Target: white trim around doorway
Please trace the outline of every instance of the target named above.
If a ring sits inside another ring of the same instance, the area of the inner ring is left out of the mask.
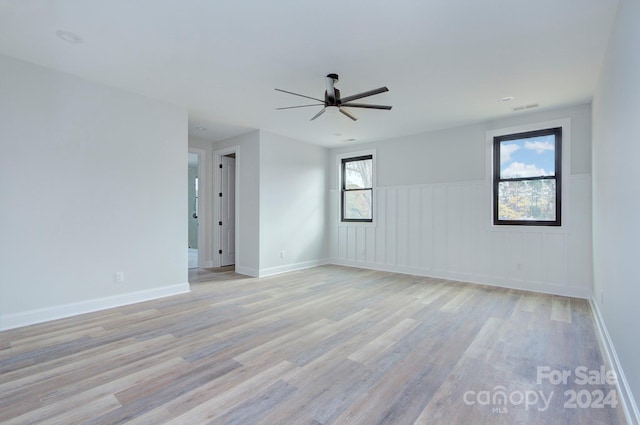
[[[213,151],[213,188],[212,195],[214,195],[211,204],[213,207],[213,220],[212,225],[213,244],[212,251],[213,267],[221,267],[221,255],[218,253],[221,248],[221,241],[220,226],[216,224],[220,221],[221,215],[220,206],[218,202],[213,201],[213,199],[217,200],[216,194],[221,192],[222,188],[222,183],[218,177],[218,170],[222,162],[222,157],[231,154],[235,154],[236,163],[235,180],[235,209],[236,213],[235,222],[235,263],[240,265],[241,252],[242,248],[239,237],[241,227],[239,209],[240,177],[239,173],[241,160],[240,153],[240,146],[233,146]]]

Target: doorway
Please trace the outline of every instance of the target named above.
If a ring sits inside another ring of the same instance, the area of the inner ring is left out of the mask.
[[[236,265],[239,259],[238,248],[238,219],[237,214],[238,200],[239,146],[214,151],[214,160],[215,168],[214,179],[216,188],[214,206],[215,215],[214,248],[215,257],[214,264],[219,267],[232,267]]]
[[[236,213],[235,209],[236,187],[236,153],[232,153],[221,157],[221,177],[220,179],[222,188],[220,197],[221,225],[221,267],[230,266],[235,264],[235,223]]]
[[[188,231],[188,269],[198,268],[199,264],[199,239],[198,237],[199,229],[199,157],[198,153],[188,152],[188,202],[187,209]]]

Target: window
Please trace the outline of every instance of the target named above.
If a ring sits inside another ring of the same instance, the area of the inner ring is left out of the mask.
[[[543,130],[499,136],[493,138],[494,171],[493,176],[494,192],[494,225],[520,225],[561,226],[561,128],[552,128]]]
[[[346,222],[373,222],[373,155],[366,155],[355,157],[341,159],[341,174],[342,186],[341,190],[342,194],[341,199],[341,221]]]

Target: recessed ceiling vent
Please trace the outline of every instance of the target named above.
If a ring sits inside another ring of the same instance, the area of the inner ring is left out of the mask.
[[[517,112],[527,110],[539,107],[539,104],[535,103],[533,104],[518,106],[511,109],[515,112]]]

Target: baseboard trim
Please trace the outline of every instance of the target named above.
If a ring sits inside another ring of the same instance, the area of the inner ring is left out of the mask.
[[[260,269],[258,277],[266,277],[280,274],[295,271],[311,268],[313,267],[325,265],[329,263],[327,259],[323,259],[319,260],[315,260],[273,267],[262,269]]]
[[[238,266],[236,263],[235,269],[235,273],[251,277],[258,277],[260,272],[256,269],[247,267]]]
[[[427,270],[406,266],[401,266],[381,265],[376,263],[335,259],[331,259],[328,264],[330,264],[396,273],[409,274],[419,276],[430,277],[440,279],[453,280],[461,282],[499,287],[518,290],[527,291],[579,298],[589,300],[591,295],[589,290],[581,288],[560,286],[543,283],[521,282],[513,281],[506,279],[493,279],[488,276],[479,276],[471,274],[465,274],[434,270]]]
[[[0,316],[0,331],[22,327],[35,324],[103,310],[141,302],[190,292],[189,282],[139,291],[107,297],[39,309],[32,310],[24,312]]]
[[[616,387],[619,395],[619,399],[628,425],[640,425],[640,411],[634,397],[624,373],[611,338],[596,301],[592,297],[589,300],[594,319],[595,326],[606,358],[605,360],[614,371],[617,377]]]

